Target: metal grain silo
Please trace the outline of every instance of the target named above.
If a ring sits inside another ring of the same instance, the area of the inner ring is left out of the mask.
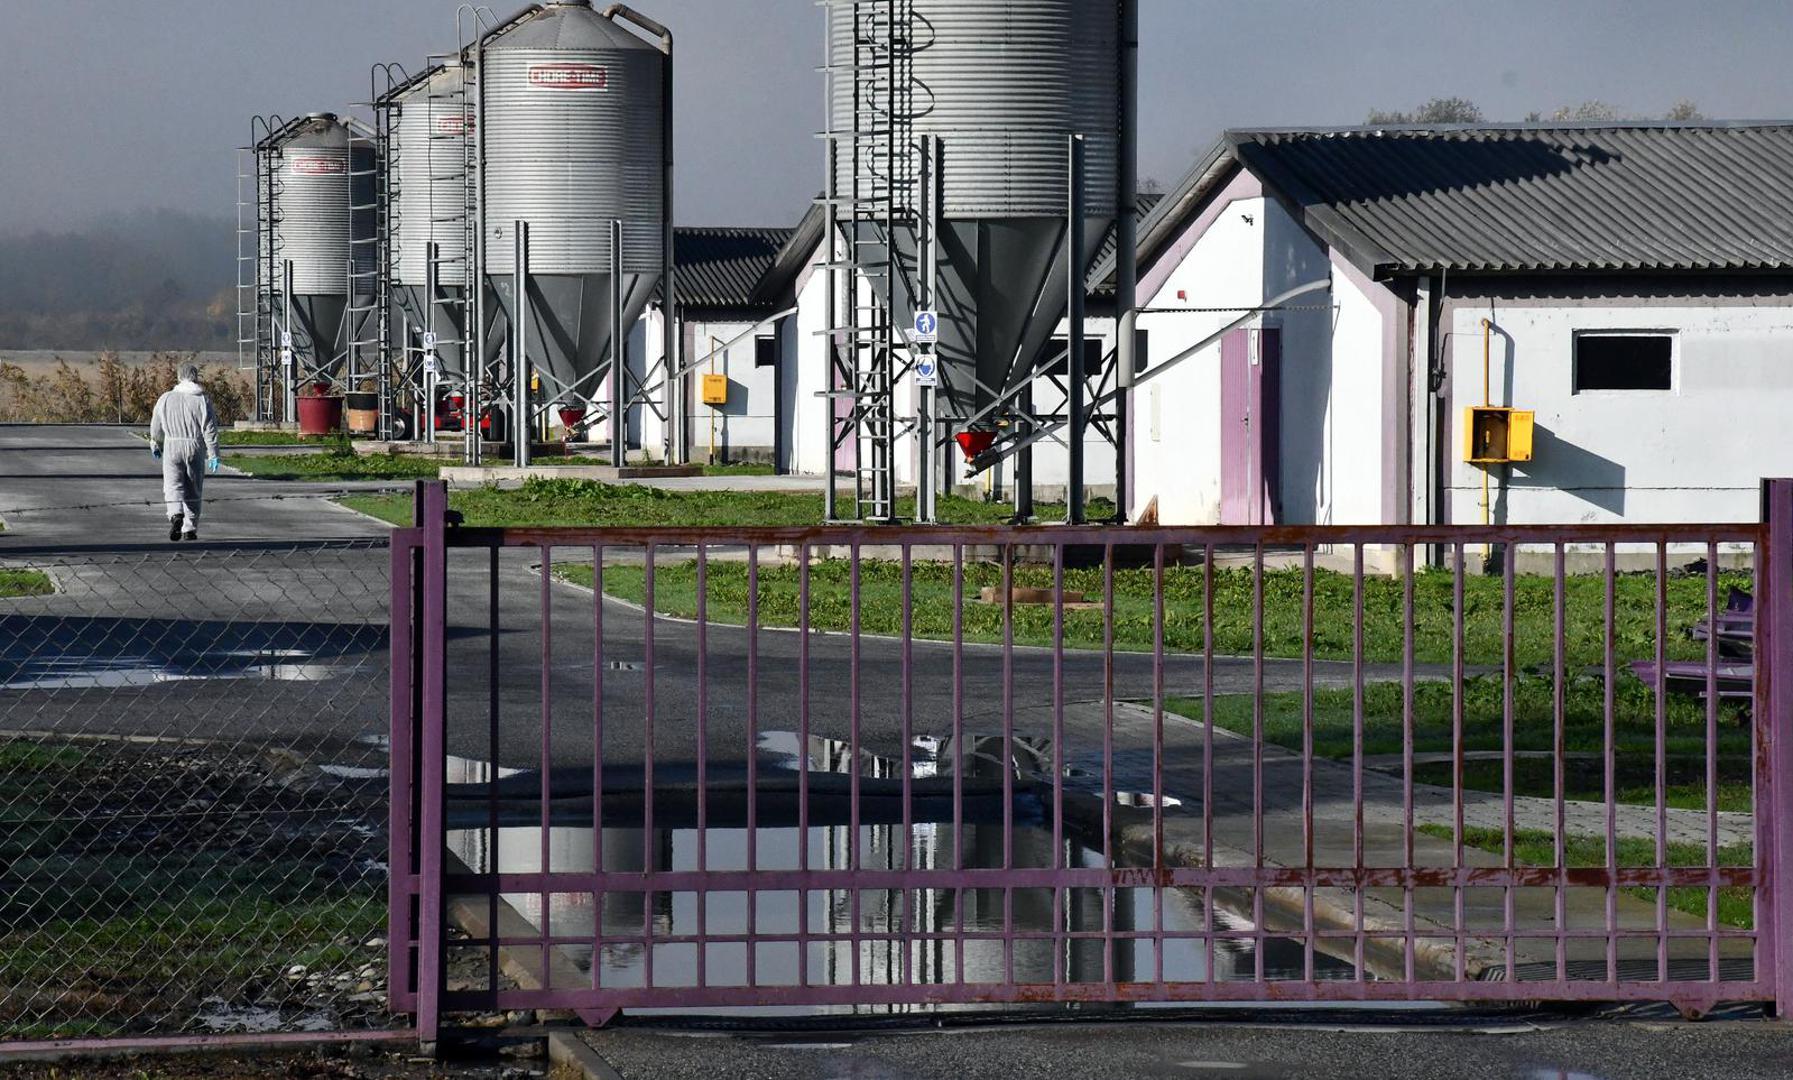
[[[1093,254],[1115,219],[1120,117],[1119,4],[1078,0],[912,0],[908,17],[891,16],[889,3],[835,1],[829,5],[830,131],[850,134],[893,124],[918,143],[937,136],[940,148],[940,206],[943,222],[937,303],[946,411],[963,417],[990,398],[962,376],[974,370],[985,388],[1008,388],[1030,368],[1065,312],[1069,137],[1080,133],[1085,142],[1084,250]],[[892,171],[882,160],[857,160],[837,141],[834,187],[842,198],[870,190],[867,175]],[[893,55],[896,77],[864,73],[866,58]],[[914,237],[898,234],[897,247],[905,262],[915,260]],[[839,202],[836,217],[843,220],[866,216]],[[907,325],[909,311],[893,312],[897,325]]]
[[[543,377],[538,409],[554,398],[598,396],[597,372],[610,355],[613,318],[611,223],[621,221],[619,325],[626,340],[666,267],[666,54],[584,2],[546,4],[485,41],[480,66],[480,104],[485,175],[483,181],[484,269],[504,320],[515,320],[515,222],[526,222],[531,293],[524,337],[531,367]]]
[[[413,333],[433,332],[438,342],[436,351],[445,372],[455,376],[465,373],[463,349],[470,308],[466,298],[468,232],[472,216],[466,180],[467,140],[472,128],[464,65],[454,62],[432,68],[390,93],[390,162],[392,273],[395,298]],[[435,285],[435,300],[430,300],[429,285]],[[436,246],[432,266],[431,244]]]
[[[259,149],[271,177],[269,196],[272,220],[262,222],[263,245],[272,245],[266,260],[283,327],[292,333],[296,383],[334,377],[349,335],[344,320],[350,304],[351,258],[371,264],[372,252],[357,243],[352,175],[372,174],[367,161],[351,162],[352,153],[369,154],[366,146],[354,146],[350,130],[335,114],[317,113],[292,122],[273,132]]]

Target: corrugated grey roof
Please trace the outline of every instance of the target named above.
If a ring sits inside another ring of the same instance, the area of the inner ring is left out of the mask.
[[[1447,270],[1469,272],[1601,271],[1740,271],[1793,269],[1793,123],[1655,124],[1406,127],[1228,132],[1223,141],[1234,157],[1299,209],[1306,224],[1354,262],[1376,274]]]
[[[787,228],[678,227],[674,235],[680,305],[686,307],[732,309],[749,309],[765,306],[755,299],[756,290],[794,230]]]

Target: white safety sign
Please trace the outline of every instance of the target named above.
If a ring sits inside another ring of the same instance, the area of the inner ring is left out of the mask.
[[[422,335],[422,347],[427,352],[433,352],[437,346],[437,337],[436,333],[429,331],[425,331]]]
[[[916,358],[914,369],[915,386],[923,388],[937,388],[939,384],[939,375],[937,358],[931,354],[924,354]]]
[[[423,369],[425,374],[431,376],[435,376],[440,374],[438,356],[433,350],[424,352],[423,361]]]
[[[917,344],[936,344],[938,340],[938,317],[936,312],[929,310],[921,310],[916,312],[910,339]]]

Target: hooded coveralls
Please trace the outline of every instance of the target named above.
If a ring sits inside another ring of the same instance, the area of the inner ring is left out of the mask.
[[[163,449],[162,463],[167,516],[172,520],[178,514],[185,514],[186,529],[193,530],[200,515],[205,461],[219,456],[218,426],[212,406],[201,387],[191,381],[182,381],[160,397],[153,411],[150,429],[150,441]]]

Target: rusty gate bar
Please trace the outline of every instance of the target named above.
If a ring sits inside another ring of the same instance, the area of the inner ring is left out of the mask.
[[[621,1009],[1157,1001],[1669,1001],[1692,1013],[1738,999],[1793,1006],[1793,972],[1778,964],[1778,936],[1793,923],[1793,839],[1783,793],[1793,789],[1793,480],[1765,482],[1761,524],[1360,527],[465,528],[450,523],[444,488],[421,484],[415,526],[393,534],[391,998],[428,1039],[457,1010],[563,1008],[600,1023]],[[623,632],[640,636],[639,704],[618,710],[628,683],[613,642]],[[475,741],[449,715],[478,670],[488,679]],[[589,824],[589,868],[563,864],[551,830]],[[656,732],[689,731],[695,760],[678,762],[657,746]],[[782,723],[794,726],[794,765],[761,760]],[[1721,809],[1720,786],[1748,777],[1751,813]],[[1739,769],[1721,769],[1727,714],[1741,718]],[[449,781],[450,747],[485,752],[464,781]],[[795,690],[769,707],[763,680],[786,665]],[[718,836],[745,825],[744,856],[719,856]],[[765,964],[772,946],[796,951],[786,982]],[[561,710],[590,679],[588,721]],[[1621,556],[1650,582],[1621,595]],[[500,680],[535,694],[527,710],[500,696]],[[455,831],[479,837],[466,860],[448,850]],[[1749,586],[1747,616],[1719,587]],[[1746,890],[1754,917],[1740,922],[1733,891]],[[481,596],[486,612],[461,611],[453,597]],[[486,916],[470,923],[456,914],[470,897]],[[1445,568],[1422,573],[1415,560],[1430,550]],[[1490,581],[1471,588],[1474,549]],[[1521,631],[1521,597],[1541,613]],[[968,976],[968,946],[990,966]],[[690,705],[656,686],[688,685]],[[1366,627],[1386,628],[1373,657]]]

